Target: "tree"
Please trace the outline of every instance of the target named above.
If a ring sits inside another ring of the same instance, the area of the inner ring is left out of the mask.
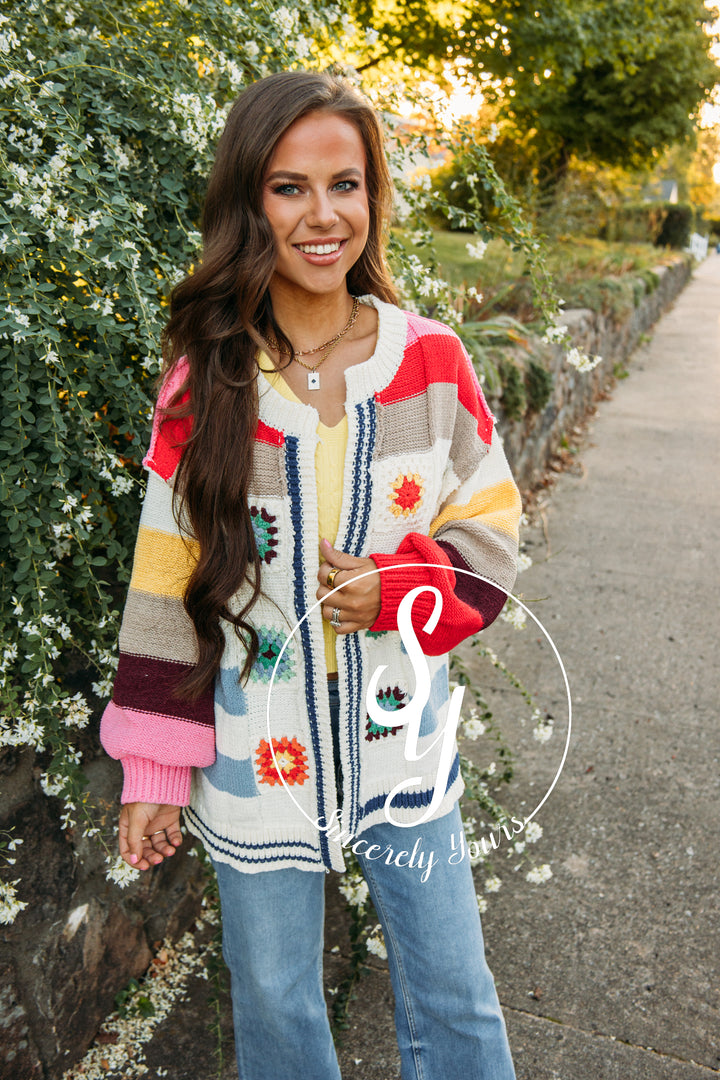
[[[500,113],[528,149],[542,183],[552,185],[562,176],[573,153],[612,165],[637,166],[667,146],[691,136],[698,108],[717,80],[718,67],[708,54],[713,39],[705,27],[711,14],[700,0],[541,0],[529,4],[524,0],[475,0],[468,4],[430,4],[407,19],[397,7],[377,0],[357,0],[358,15],[381,33],[367,64],[395,62],[418,63],[431,56],[437,66],[450,61],[466,61],[488,96],[500,102]]]

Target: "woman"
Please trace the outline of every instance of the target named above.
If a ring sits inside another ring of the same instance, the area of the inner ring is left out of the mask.
[[[354,846],[383,927],[395,995],[403,1080],[507,1080],[514,1075],[499,1005],[486,960],[468,859],[451,858],[462,830],[457,803],[462,787],[456,750],[443,760],[450,714],[446,651],[496,617],[514,580],[520,501],[470,363],[457,337],[443,325],[400,311],[382,248],[393,195],[378,120],[366,101],[339,78],[302,71],[270,76],[245,90],[232,108],[219,144],[203,211],[203,263],[174,290],[165,341],[166,369],[146,463],[149,479],[120,641],[121,657],[113,698],[103,717],[102,743],[125,767],[119,850],[141,871],[158,864],[180,845],[179,807],[216,864],[221,895],[224,953],[231,972],[238,1066],[241,1080],[335,1080],[339,1075],[322,990],[324,871],[344,869],[343,849]],[[425,658],[428,691],[416,710],[413,754],[407,722],[420,676],[417,653],[398,630],[398,610],[407,592],[417,588],[411,622]]]

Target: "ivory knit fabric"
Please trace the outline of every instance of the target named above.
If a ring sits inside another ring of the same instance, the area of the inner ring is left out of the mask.
[[[149,471],[131,583],[120,635],[120,661],[112,699],[103,716],[101,738],[108,753],[122,761],[125,772],[124,800],[186,805],[186,823],[215,857],[250,873],[288,865],[310,870],[344,869],[342,842],[328,828],[337,809],[322,616],[316,602],[319,524],[315,470],[318,412],[281,394],[259,373],[259,416],[248,502],[263,570],[263,593],[250,614],[262,644],[247,684],[237,678],[245,659],[240,640],[230,631],[215,689],[193,704],[176,697],[174,689],[195,658],[195,632],[182,604],[184,585],[196,554],[193,540],[172,515],[172,487],[189,421],[160,423],[158,409],[146,465]],[[346,371],[348,438],[336,548],[374,560],[381,574],[381,612],[371,629],[337,638],[344,831],[352,837],[385,818],[386,800],[396,821],[414,823],[433,799],[440,752],[438,737],[449,708],[447,651],[496,618],[515,579],[520,498],[471,364],[458,337],[445,326],[366,296],[362,299],[378,310],[378,341],[372,358]],[[397,627],[398,607],[409,589],[433,585],[442,595],[442,613],[432,634],[423,630],[435,606],[435,596],[425,591],[414,604],[411,620],[428,666],[430,693],[419,728],[419,760],[406,760],[402,710],[413,698],[418,676]],[[446,813],[463,789],[456,751],[435,816]],[[380,666],[384,667],[374,700],[388,715],[387,725],[373,723],[366,708],[367,685]],[[181,363],[162,391],[159,407],[169,400],[185,376]]]

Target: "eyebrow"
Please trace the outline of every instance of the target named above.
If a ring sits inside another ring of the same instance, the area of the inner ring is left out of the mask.
[[[290,171],[281,170],[277,170],[267,176],[265,182],[268,183],[280,178],[297,181],[304,181],[308,179],[307,175]],[[334,180],[346,177],[351,175],[361,177],[362,171],[354,167],[350,167],[334,174],[331,178]]]

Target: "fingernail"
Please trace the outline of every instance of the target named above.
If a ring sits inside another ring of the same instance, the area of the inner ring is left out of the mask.
[[[135,865],[138,861],[138,856],[134,853],[130,855],[130,860],[131,864]]]

